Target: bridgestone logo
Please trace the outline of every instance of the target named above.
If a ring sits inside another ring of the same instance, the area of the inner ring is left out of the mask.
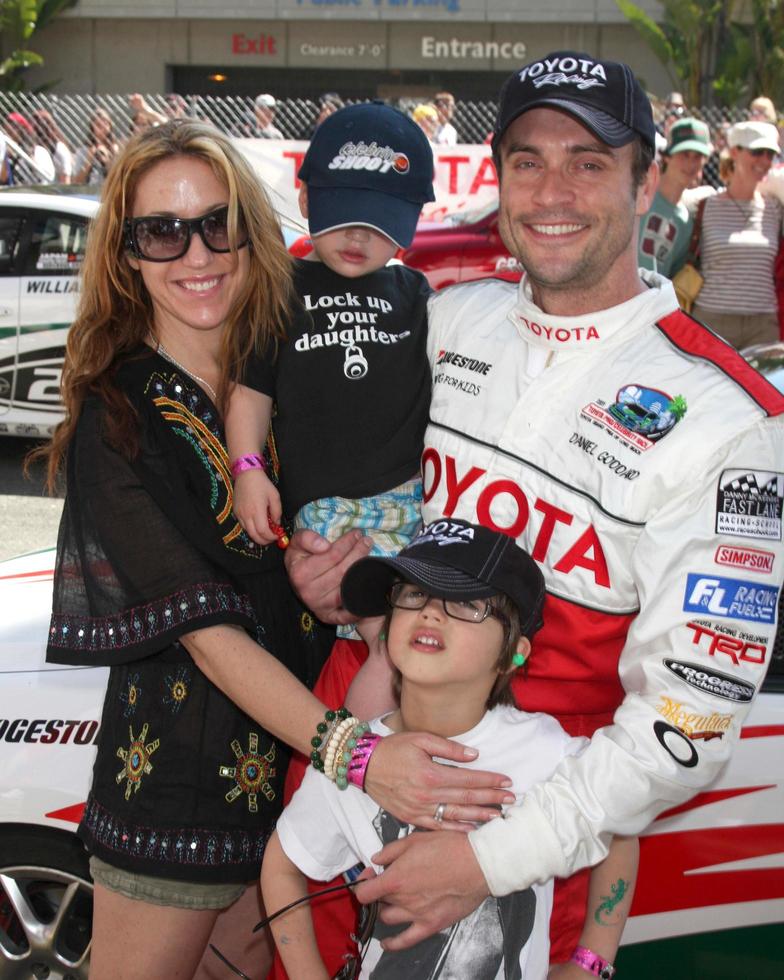
[[[450,364],[457,368],[462,368],[486,376],[492,368],[492,364],[451,351],[441,349],[438,354],[436,364]]]
[[[663,660],[664,666],[688,685],[702,692],[736,703],[746,703],[751,701],[755,692],[754,686],[743,682],[715,670],[707,671],[692,665],[669,659]]]

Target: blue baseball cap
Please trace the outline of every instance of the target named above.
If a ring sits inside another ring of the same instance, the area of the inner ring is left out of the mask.
[[[309,231],[312,237],[342,227],[360,225],[376,229],[402,248],[411,243],[423,204],[435,200],[432,184],[434,163],[431,147],[421,128],[403,113],[378,101],[345,107],[335,112],[320,124],[314,134],[298,174],[299,179],[307,183]]]

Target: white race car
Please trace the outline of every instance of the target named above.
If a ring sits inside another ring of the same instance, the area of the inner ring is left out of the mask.
[[[78,273],[83,258],[88,222],[97,211],[98,202],[88,188],[57,188],[48,191],[8,188],[0,191],[0,433],[28,436],[48,436],[61,416],[59,389],[66,333],[73,317],[78,295]]]
[[[91,891],[86,854],[74,833],[86,798],[108,669],[51,666],[44,663],[55,551],[49,550],[0,563],[0,776],[0,978],[86,979],[91,917]],[[779,637],[766,683],[744,727],[734,757],[716,783],[689,802],[660,816],[642,839],[639,883],[618,963],[619,976],[661,979],[664,963],[677,964],[676,975],[689,980],[727,980],[747,975],[759,980],[781,980],[784,945],[784,650]],[[716,656],[715,675],[721,681],[721,657]]]

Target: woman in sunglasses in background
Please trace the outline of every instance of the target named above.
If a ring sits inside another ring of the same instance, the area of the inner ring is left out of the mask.
[[[69,333],[62,384],[66,415],[47,450],[50,488],[65,469],[66,497],[59,538],[48,652],[49,662],[110,667],[91,789],[78,832],[91,855],[95,902],[91,976],[96,980],[166,980],[208,975],[200,964],[210,939],[253,977],[264,977],[269,961],[267,934],[259,932],[251,942],[251,926],[261,915],[257,881],[264,848],[280,810],[289,746],[310,754],[315,731],[324,729],[325,708],[308,690],[321,665],[307,618],[289,590],[279,548],[256,546],[234,517],[230,461],[226,453],[220,413],[251,349],[274,351],[292,314],[289,263],[275,216],[251,168],[227,138],[203,123],[177,121],[143,132],[129,142],[107,175],[101,207],[87,242],[80,307]],[[457,802],[468,787],[500,787],[500,777],[479,773],[463,780],[432,762],[431,755],[465,760],[463,749],[433,736],[400,736],[379,747],[367,785],[377,801],[405,819],[432,827],[436,802]],[[475,792],[476,804],[501,803],[510,794],[497,788]],[[453,819],[478,819],[483,809],[451,806]],[[450,774],[428,779],[427,768]]]
[[[721,160],[721,175],[726,188],[705,201],[699,241],[700,270],[704,281],[692,311],[695,317],[708,325],[737,349],[777,340],[779,335],[774,268],[781,238],[784,210],[777,199],[761,192],[760,184],[766,177],[779,150],[778,128],[770,123],[752,120],[734,124],[727,133],[729,155]]]

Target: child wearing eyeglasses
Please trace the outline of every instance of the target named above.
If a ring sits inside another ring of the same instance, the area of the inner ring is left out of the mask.
[[[317,128],[299,172],[301,209],[308,222],[314,251],[294,264],[294,287],[303,308],[273,357],[254,357],[243,383],[231,395],[226,428],[235,486],[234,511],[249,535],[262,546],[274,540],[269,521],[278,526],[283,515],[333,541],[352,528],[360,528],[372,539],[375,554],[393,554],[410,541],[420,525],[421,484],[419,466],[430,400],[430,375],[426,352],[428,283],[422,274],[400,264],[386,265],[400,247],[410,244],[423,203],[432,200],[433,153],[418,126],[401,112],[378,102],[347,107],[335,112]],[[261,449],[267,439],[273,401],[275,409],[272,425],[280,470],[280,496],[265,472]]]
[[[518,800],[533,784],[548,779],[562,758],[582,752],[589,740],[569,737],[552,716],[522,712],[515,707],[510,688],[511,677],[525,662],[542,615],[545,582],[534,560],[508,536],[463,521],[444,519],[427,526],[397,557],[365,557],[350,568],[342,583],[344,607],[361,616],[386,615],[382,634],[394,669],[398,709],[371,723],[371,732],[380,736],[403,731],[429,731],[477,747],[482,766],[510,774]],[[548,975],[549,923],[554,883],[550,880],[501,898],[490,897],[469,916],[405,951],[385,951],[381,942],[406,928],[376,921],[359,960],[338,975],[376,980],[434,980],[438,977],[477,980],[541,980]],[[418,830],[401,822],[351,785],[344,791],[311,768],[280,819],[266,850],[261,879],[265,907],[270,914],[307,895],[305,876],[327,881],[360,863],[381,872],[372,859],[384,845]],[[609,980],[633,893],[637,864],[636,838],[614,838],[607,858],[592,871],[586,926],[570,963],[552,968],[550,977],[577,978],[587,973]],[[317,945],[307,902],[281,915],[270,926],[289,978],[328,979]],[[434,822],[454,829],[447,804],[437,806]]]

